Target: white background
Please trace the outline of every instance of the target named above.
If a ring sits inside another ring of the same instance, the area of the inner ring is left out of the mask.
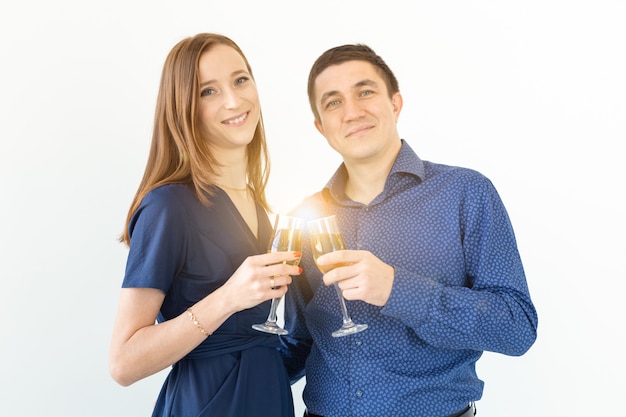
[[[287,209],[322,186],[340,161],[313,127],[306,94],[306,79],[313,60],[324,50],[343,43],[362,42],[371,45],[395,71],[406,103],[399,123],[400,133],[424,160],[471,167],[485,173],[498,188],[511,216],[540,320],[538,341],[525,356],[515,358],[487,353],[479,363],[479,375],[486,383],[483,399],[478,403],[480,417],[618,415],[624,408],[624,292],[625,226],[623,145],[626,134],[626,2],[617,0],[441,1],[358,0],[295,2],[283,0],[261,1],[52,1],[1,2],[0,14],[0,416],[148,416],[165,374],[161,373],[126,388],[118,387],[108,375],[107,352],[127,251],[117,240],[147,157],[156,94],[163,61],[170,48],[182,38],[203,31],[221,32],[240,44],[252,64],[261,97],[273,164],[269,197],[277,212]],[[303,411],[300,383],[294,387],[298,416]]]

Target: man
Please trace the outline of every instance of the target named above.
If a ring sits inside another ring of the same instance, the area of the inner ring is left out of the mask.
[[[330,253],[317,259],[322,265],[343,264],[321,276],[306,247],[301,264],[305,274],[294,281],[285,299],[285,326],[291,333],[283,338],[283,352],[293,382],[307,374],[303,396],[309,416],[341,417],[346,416],[400,416],[423,417],[468,416],[475,415],[474,401],[481,399],[483,383],[476,374],[475,364],[484,350],[510,355],[523,355],[536,340],[537,315],[530,296],[511,223],[499,195],[489,180],[474,170],[422,161],[399,135],[396,126],[403,104],[396,77],[382,59],[366,45],[345,45],[328,50],[316,60],[309,75],[308,92],[316,127],[332,148],[342,155],[343,162],[323,190],[303,202],[294,212],[311,217],[335,214],[348,249]],[[333,283],[338,283],[354,321],[369,325],[366,331],[335,339],[330,333],[341,325],[341,314]]]

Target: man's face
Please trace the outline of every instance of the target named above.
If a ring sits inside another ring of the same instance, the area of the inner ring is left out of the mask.
[[[314,85],[315,104],[319,114],[319,120],[314,121],[316,128],[327,140],[330,146],[342,155],[345,163],[356,163],[374,160],[399,143],[399,137],[396,125],[402,105],[401,93],[395,93],[390,99],[385,82],[373,65],[365,61],[348,61],[337,65],[332,65],[319,74]]]

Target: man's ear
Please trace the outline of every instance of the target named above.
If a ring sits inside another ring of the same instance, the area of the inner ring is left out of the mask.
[[[324,135],[323,131],[323,127],[318,119],[315,119],[314,121],[314,125],[317,130],[323,135]]]
[[[394,113],[395,114],[396,124],[398,121],[399,117],[403,104],[403,100],[402,96],[400,92],[395,92],[397,93],[394,93],[391,99]]]

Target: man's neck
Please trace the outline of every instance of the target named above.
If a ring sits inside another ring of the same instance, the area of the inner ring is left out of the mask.
[[[345,188],[345,192],[348,197],[354,201],[367,205],[377,197],[383,190],[388,176],[399,152],[401,145],[396,149],[392,149],[380,158],[369,161],[344,161],[348,176]]]

